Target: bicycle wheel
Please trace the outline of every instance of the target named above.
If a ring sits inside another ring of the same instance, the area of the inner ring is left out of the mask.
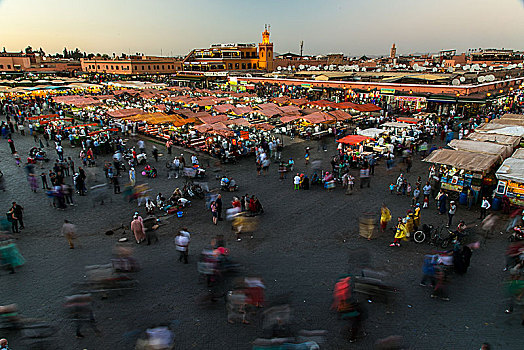
[[[422,243],[426,238],[426,236],[424,232],[420,230],[414,233],[413,238],[416,243]]]

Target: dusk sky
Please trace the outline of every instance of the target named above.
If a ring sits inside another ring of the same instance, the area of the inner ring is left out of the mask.
[[[498,48],[524,49],[522,37],[524,30],[524,6],[522,0],[327,0],[320,1],[302,0],[147,0],[91,0],[87,1],[69,0],[0,0],[0,46],[10,51],[18,51],[30,45],[34,48],[42,47],[48,53],[61,52],[66,45],[70,50],[77,47],[86,52],[115,53],[130,53],[141,52],[152,55],[185,55],[193,48],[209,47],[211,43],[259,43],[265,22],[271,25],[271,36],[276,52],[298,52],[300,40],[304,40],[304,54],[315,54],[339,52],[353,56],[365,54],[380,55],[388,53],[392,42],[396,43],[399,53],[420,52],[436,52],[441,49]]]

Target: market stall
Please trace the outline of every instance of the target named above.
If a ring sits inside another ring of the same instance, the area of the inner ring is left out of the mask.
[[[506,145],[511,146],[513,149],[519,145],[521,141],[521,137],[519,136],[502,135],[493,133],[479,133],[475,132],[468,135],[467,138],[468,139],[476,141],[489,142],[497,144]]]
[[[437,173],[440,174],[440,181],[441,189],[453,192],[460,193],[471,187],[477,196],[481,191],[483,186],[488,187],[493,185],[494,179],[491,171],[496,164],[500,162],[500,156],[459,150],[443,149],[439,149],[431,153],[424,161],[430,163],[437,165]]]
[[[503,145],[487,142],[483,142],[471,140],[463,139],[460,140],[456,139],[452,139],[448,144],[449,147],[456,150],[469,151],[469,152],[489,154],[498,156],[504,159],[510,156],[514,149],[511,146]]]
[[[512,204],[520,206],[524,206],[524,149],[518,149],[510,158],[506,159],[496,172],[496,176],[498,180],[498,183],[496,188],[495,195],[499,197],[506,195]]]

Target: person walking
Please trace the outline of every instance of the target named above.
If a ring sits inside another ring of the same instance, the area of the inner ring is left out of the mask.
[[[50,189],[47,182],[47,178],[45,173],[43,171],[40,176],[41,178],[42,183],[42,187],[45,191],[46,190]]]
[[[58,145],[57,143],[56,148],[57,155],[60,161],[63,161],[63,148],[59,143]]]
[[[142,220],[139,216],[135,214],[131,223],[131,224],[130,228],[133,233],[135,237],[136,243],[139,244],[145,240],[146,238],[144,231],[145,231]]]
[[[218,194],[218,195],[215,201],[216,201],[218,215],[218,219],[219,221],[223,221],[222,214],[223,203],[222,202],[221,194]]]
[[[175,238],[175,241],[176,249],[179,253],[179,257],[178,261],[181,262],[184,260],[184,264],[188,264],[188,248],[190,241],[190,234],[187,230],[187,228],[183,227],[177,234]]]
[[[13,208],[12,208],[6,213],[7,219],[10,223],[11,221],[12,233],[19,233],[18,222],[18,221]]]
[[[218,219],[218,213],[216,201],[212,201],[210,205],[210,209],[212,213],[212,220],[215,225],[217,225]]]
[[[450,206],[448,212],[448,222],[447,227],[451,227],[452,225],[453,216],[455,215],[457,208],[455,201],[450,201]]]
[[[10,138],[9,137],[8,142],[12,155],[13,154],[17,153],[16,152],[15,145],[14,146],[14,141]]]
[[[114,190],[114,194],[118,194],[121,193],[120,185],[119,182],[119,178],[118,176],[114,176],[112,179]]]
[[[491,205],[489,202],[486,197],[483,197],[481,205],[480,216],[480,218],[478,219],[483,220],[485,217],[486,219],[487,209],[488,211],[491,207]]]
[[[299,190],[300,186],[300,181],[301,179],[299,174],[297,173],[293,179],[294,186],[294,190]]]
[[[17,202],[12,202],[12,208],[13,212],[16,217],[17,221],[19,225],[19,229],[23,229],[25,228],[23,220],[23,212],[24,208],[16,203]]]
[[[70,250],[75,248],[74,243],[75,238],[76,240],[76,229],[75,225],[71,223],[67,220],[64,220],[64,224],[62,226],[62,231],[61,229],[62,234],[66,239],[69,245]]]

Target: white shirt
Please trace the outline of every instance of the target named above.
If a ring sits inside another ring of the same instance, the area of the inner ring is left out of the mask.
[[[485,199],[482,201],[481,208],[488,209],[491,207],[491,206],[488,200]]]
[[[190,240],[190,235],[188,232],[182,231],[181,230],[181,235],[177,235],[175,239],[176,249],[178,251],[187,251]]]
[[[144,148],[144,141],[140,140],[139,139],[138,143],[137,143],[139,148]]]
[[[297,174],[294,178],[294,184],[296,185],[300,184],[300,178]]]

